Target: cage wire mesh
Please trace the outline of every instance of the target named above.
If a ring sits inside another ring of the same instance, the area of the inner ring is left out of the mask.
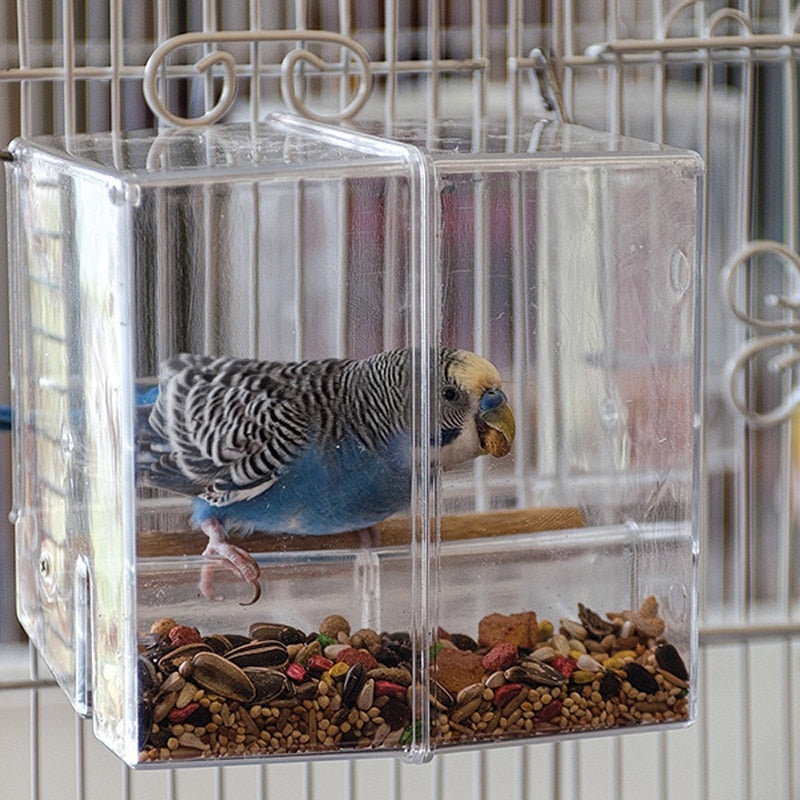
[[[411,767],[388,759],[131,773],[94,741],[89,723],[76,717],[14,624],[11,526],[0,537],[0,775],[3,797],[221,797],[385,797],[800,798],[800,552],[800,415],[796,408],[798,252],[798,73],[800,8],[787,1],[730,3],[553,0],[549,3],[401,2],[218,2],[123,4],[122,0],[46,3],[21,1],[0,14],[0,137],[141,128],[159,124],[143,99],[142,84],[147,60],[158,44],[178,34],[241,31],[243,37],[225,47],[235,59],[236,99],[224,117],[251,121],[284,104],[281,98],[281,60],[307,30],[328,30],[356,40],[370,56],[375,84],[362,115],[388,120],[411,116],[434,122],[444,116],[507,113],[512,121],[523,109],[552,113],[552,95],[542,94],[536,48],[548,53],[568,118],[581,124],[697,150],[707,162],[702,248],[708,288],[705,317],[706,478],[703,487],[701,677],[699,723],[687,730],[439,755],[429,766]],[[220,47],[211,36],[200,36],[159,70],[167,108],[191,118],[215,109],[222,89],[218,70],[198,75],[190,65]],[[297,69],[293,85],[298,103],[334,115],[351,101],[356,80],[352,62],[335,42],[322,48],[327,70]],[[2,439],[2,506],[9,509],[10,445]],[[248,39],[248,31],[287,31],[283,41]],[[2,332],[2,397],[8,398],[6,331]]]

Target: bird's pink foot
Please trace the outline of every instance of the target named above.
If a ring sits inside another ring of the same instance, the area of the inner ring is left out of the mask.
[[[205,557],[221,562],[253,587],[254,595],[251,601],[242,605],[249,605],[255,603],[260,597],[261,592],[260,577],[260,568],[252,555],[245,550],[226,541],[224,530],[218,521],[212,519],[204,522],[202,528],[210,540],[203,553]],[[209,599],[213,599],[213,574],[214,568],[212,564],[206,564],[201,571],[200,590]]]

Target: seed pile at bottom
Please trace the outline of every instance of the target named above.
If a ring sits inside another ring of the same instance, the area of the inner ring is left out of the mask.
[[[196,628],[163,617],[141,638],[139,662],[140,761],[218,757],[251,757],[272,754],[403,747],[423,733],[411,710],[429,702],[431,741],[437,746],[683,721],[689,716],[689,674],[677,649],[664,638],[664,621],[657,615],[658,601],[649,596],[639,609],[610,613],[604,618],[579,603],[577,620],[562,618],[557,627],[532,612],[487,615],[479,622],[477,638],[441,630],[429,652],[430,686],[412,685],[413,643],[408,632],[380,633],[367,628],[352,632],[347,619],[334,613],[321,621],[318,631],[308,634],[284,623],[251,624],[247,634],[213,633],[204,635]]]

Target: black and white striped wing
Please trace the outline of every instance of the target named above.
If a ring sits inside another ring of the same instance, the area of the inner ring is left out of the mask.
[[[214,505],[222,506],[258,495],[270,487],[307,445],[309,425],[308,414],[295,378],[284,364],[197,356],[184,354],[175,357],[166,363],[160,382],[159,395],[150,416],[150,425],[161,440],[158,447],[163,452],[150,469],[150,482],[173,491],[199,496]]]

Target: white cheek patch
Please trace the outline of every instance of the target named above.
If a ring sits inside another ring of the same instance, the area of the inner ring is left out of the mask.
[[[440,462],[443,469],[447,470],[463,462],[474,458],[483,452],[474,422],[474,418],[470,415],[468,424],[462,430],[455,440],[441,448],[440,455]]]

